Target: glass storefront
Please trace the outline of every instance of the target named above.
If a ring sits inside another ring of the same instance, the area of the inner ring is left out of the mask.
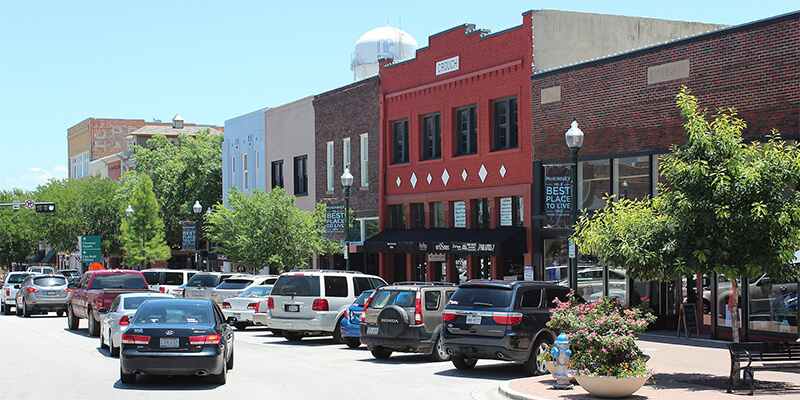
[[[749,284],[749,327],[753,333],[773,333],[798,334],[798,285],[796,281],[777,280],[765,275]]]
[[[633,157],[614,159],[614,168],[616,176],[614,182],[614,191],[620,198],[637,199],[641,199],[651,195],[651,177],[650,156],[640,156],[638,157]]]
[[[581,182],[578,193],[579,198],[578,205],[579,209],[584,210],[595,210],[605,207],[605,197],[611,192],[611,163],[609,159],[598,160],[584,161],[580,163],[578,181]]]

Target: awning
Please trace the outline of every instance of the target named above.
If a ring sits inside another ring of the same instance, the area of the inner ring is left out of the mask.
[[[370,252],[406,252],[429,253],[472,254],[495,254],[499,249],[506,253],[525,253],[526,233],[524,227],[504,227],[495,229],[481,229],[441,228],[401,230],[386,230],[364,241],[364,248]]]

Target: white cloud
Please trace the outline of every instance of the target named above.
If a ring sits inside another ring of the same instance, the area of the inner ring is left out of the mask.
[[[19,174],[10,174],[0,178],[0,190],[5,190],[17,188],[28,190],[34,189],[38,186],[46,183],[52,179],[60,179],[65,178],[67,174],[67,168],[63,165],[56,165],[50,168],[42,167],[31,167]]]

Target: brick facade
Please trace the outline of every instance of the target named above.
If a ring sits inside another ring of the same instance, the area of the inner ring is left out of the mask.
[[[333,203],[342,203],[344,199],[340,178],[343,172],[343,138],[350,138],[350,171],[354,178],[350,201],[356,217],[378,217],[378,141],[379,123],[378,96],[379,81],[376,76],[320,94],[313,101],[315,113],[316,195],[318,202]],[[366,188],[361,186],[361,153],[360,138],[363,133],[368,133],[368,176],[369,184]],[[333,165],[334,179],[333,192],[328,192],[327,177],[327,144],[330,140],[334,142],[334,161]]]
[[[794,13],[694,37],[569,67],[535,74],[532,80],[532,101],[534,159],[544,161],[567,160],[568,154],[563,135],[574,117],[585,133],[585,142],[580,156],[588,158],[628,153],[649,153],[666,151],[670,146],[684,141],[683,121],[675,104],[675,97],[681,85],[686,85],[698,96],[700,104],[712,111],[717,107],[734,107],[747,122],[746,136],[751,137],[765,134],[775,127],[786,137],[797,138],[800,131],[800,13]],[[545,91],[546,104],[542,104],[542,90],[560,86],[560,100],[547,102],[550,92]],[[680,61],[684,66],[688,59],[688,77],[662,81],[658,80],[683,76]]]

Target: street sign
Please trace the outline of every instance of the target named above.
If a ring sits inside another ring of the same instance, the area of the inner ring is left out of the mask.
[[[343,247],[343,256],[346,261],[349,257],[349,246],[345,244]]]
[[[194,222],[186,221],[182,223],[182,250],[196,250],[196,225]]]
[[[29,199],[25,201],[25,207],[29,209],[33,209],[35,207],[35,203],[33,200]]]
[[[532,265],[525,265],[524,268],[524,280],[527,281],[533,281],[534,279],[534,270]]]
[[[569,258],[576,258],[576,247],[574,241],[570,240],[569,241],[569,245],[568,254]]]
[[[80,236],[80,243],[81,261],[85,264],[103,261],[101,242],[101,237],[96,235],[92,235],[90,236]]]

